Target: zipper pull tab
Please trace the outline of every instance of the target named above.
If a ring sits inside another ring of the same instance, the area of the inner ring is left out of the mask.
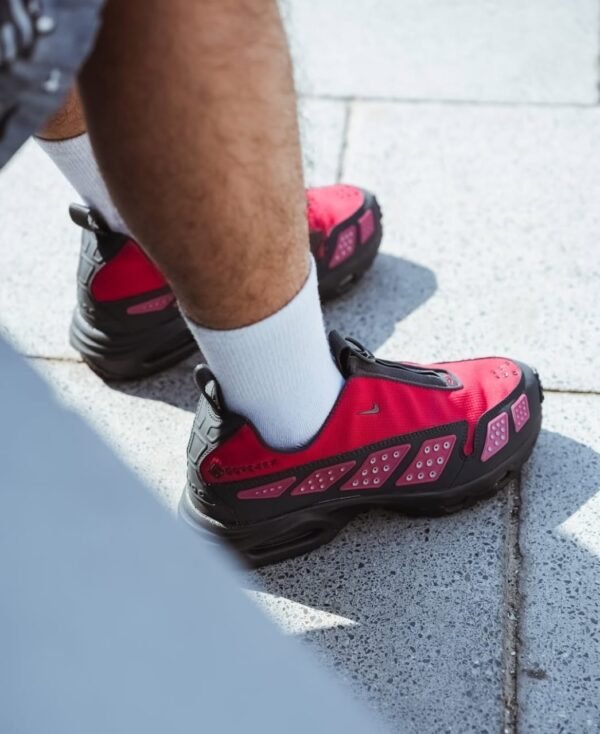
[[[346,342],[351,345],[353,353],[357,355],[361,359],[366,362],[371,363],[376,363],[377,360],[373,353],[366,349],[361,343],[354,339],[350,337],[346,337]]]
[[[222,412],[222,405],[223,403],[219,385],[213,373],[206,364],[199,364],[194,371],[194,379],[203,396],[211,406],[216,415],[220,416]]]

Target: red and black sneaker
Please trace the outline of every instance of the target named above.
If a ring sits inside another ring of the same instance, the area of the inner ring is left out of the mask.
[[[382,237],[382,216],[376,197],[368,191],[350,185],[338,184],[336,185],[307,189],[307,213],[310,237],[310,246],[317,265],[317,273],[321,298],[326,301],[339,296],[359,280],[369,268],[377,254]]]
[[[423,366],[379,360],[354,341],[332,332],[329,338],[333,356],[346,381],[338,400],[320,431],[304,448],[281,452],[266,444],[248,419],[228,411],[214,377],[204,364],[196,369],[196,380],[202,392],[188,448],[188,482],[180,503],[180,513],[193,527],[225,537],[255,567],[307,552],[331,540],[356,513],[374,506],[393,508],[408,513],[435,515],[454,512],[496,493],[529,457],[540,431],[542,391],[537,373],[526,365],[505,358],[495,357]]]
[[[131,238],[109,230],[96,213],[81,205],[73,204],[69,209],[72,220],[82,228],[82,240],[77,277],[77,303],[70,327],[70,342],[92,369],[106,379],[127,379],[141,377],[169,367],[193,353],[197,348],[180,314],[174,294],[158,269]]]
[[[73,316],[70,333],[70,342],[93,369],[106,379],[127,379],[143,377],[173,365],[196,351],[197,347],[178,309],[175,297],[160,272],[131,238],[110,231],[98,215],[82,205],[71,205],[70,218],[83,229],[78,275],[78,303]],[[362,276],[375,258],[382,237],[381,214],[376,198],[368,192],[346,184],[307,190],[307,212],[310,234],[310,245],[316,261],[321,297],[326,300],[341,294]]]

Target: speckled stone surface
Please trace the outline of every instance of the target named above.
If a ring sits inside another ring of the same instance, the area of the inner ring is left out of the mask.
[[[521,536],[523,563],[521,638],[522,642],[519,672],[520,731],[535,734],[542,732],[597,733],[600,729],[600,396],[549,395],[545,404],[545,426],[534,459],[524,473]]]
[[[595,104],[597,100],[598,6],[594,0],[529,0],[525,3],[518,0],[402,0],[283,0],[282,4],[292,30],[299,88],[304,93],[334,95],[401,98],[411,100],[430,99],[480,101]]]
[[[340,171],[342,160],[342,152],[348,108],[345,103],[336,101],[316,99],[301,99],[298,105],[298,113],[303,151],[305,178],[306,186],[321,186],[335,183]]]
[[[0,268],[1,276],[0,299],[0,331],[24,354],[75,359],[79,358],[68,342],[68,327],[75,302],[75,279],[79,246],[78,230],[70,221],[67,210],[70,202],[76,199],[75,192],[37,145],[30,141],[0,174]]]
[[[395,292],[392,288],[388,308],[393,309],[396,292],[431,289],[434,272],[435,293],[396,324],[383,352],[416,361],[445,359],[486,354],[507,354],[536,365],[547,387],[587,390],[600,389],[600,375],[595,357],[600,339],[600,322],[596,304],[600,277],[600,110],[417,105],[409,106],[356,102],[351,117],[344,175],[378,192],[385,215],[384,256],[409,260],[418,283],[412,284],[410,272],[400,276]],[[359,307],[346,313],[360,322],[370,310]]]
[[[330,544],[304,558],[297,558],[254,573],[252,586],[263,591],[260,602],[284,628],[298,633],[298,603],[312,610],[312,617],[307,614],[303,637],[322,660],[352,686],[356,694],[397,731],[416,733],[427,732],[499,732],[502,712],[501,660],[502,656],[502,582],[505,505],[502,497],[449,518],[434,520],[409,519],[390,513],[373,513],[359,517]]]

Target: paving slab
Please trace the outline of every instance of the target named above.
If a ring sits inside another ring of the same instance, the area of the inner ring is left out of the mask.
[[[503,580],[506,507],[502,497],[449,518],[431,521],[382,512],[365,515],[354,521],[333,543],[304,557],[247,575],[247,587],[259,605],[269,613],[286,632],[303,637],[323,661],[353,687],[356,696],[367,703],[393,730],[405,732],[497,732],[502,718],[502,688]],[[34,365],[49,380],[62,400],[85,417],[171,509],[175,509],[185,478],[185,451],[197,395],[189,370],[178,368],[153,379],[109,387],[83,365],[35,360]]]
[[[291,34],[299,89],[306,94],[440,100],[593,104],[597,102],[598,6],[595,0],[530,0],[525,3],[518,0],[405,0],[285,0],[282,4]]]
[[[68,205],[77,199],[76,193],[36,144],[30,141],[0,174],[1,225],[0,230],[0,332],[24,354],[76,360],[80,357],[68,344],[68,327],[75,302],[75,278],[79,248],[79,233],[68,217]],[[308,100],[301,103],[299,111],[305,151],[305,168],[307,181],[311,186],[333,183],[338,173],[344,130],[346,107],[344,103],[328,101]]]
[[[503,581],[506,507],[503,496],[496,500],[449,518],[433,520],[409,519],[390,513],[374,513],[358,518],[330,544],[304,558],[295,559],[255,572],[255,587],[263,592],[259,602],[283,628],[302,636],[325,664],[338,672],[353,689],[393,730],[410,733],[435,732],[499,732],[502,720]]]
[[[545,424],[537,450],[523,477],[520,545],[523,557],[521,639],[519,682],[519,732],[567,732],[571,734],[600,732],[600,396],[549,395],[545,404]]]
[[[307,186],[320,186],[335,183],[340,172],[343,145],[348,105],[343,102],[327,100],[313,100],[301,99],[298,104],[301,139],[303,150],[305,180]]]
[[[384,211],[384,258],[406,258],[435,290],[397,324],[382,348],[382,353],[422,361],[491,353],[508,354],[536,364],[547,387],[587,390],[600,389],[595,353],[600,339],[600,317],[596,307],[600,275],[600,109],[499,108],[355,103],[351,115],[343,176],[377,191]],[[401,280],[390,292],[389,313],[398,292],[416,290],[408,272],[397,271]],[[349,320],[364,319],[364,310],[358,304],[346,313]],[[386,293],[377,294],[384,302]]]
[[[79,233],[68,217],[68,205],[77,199],[75,192],[37,145],[30,141],[0,174],[1,225],[0,230],[0,332],[15,344],[18,350],[26,354],[78,359],[78,355],[68,344],[68,327],[75,302],[75,280],[79,247]]]

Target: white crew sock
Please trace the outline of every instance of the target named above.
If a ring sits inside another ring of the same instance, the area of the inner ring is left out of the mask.
[[[112,231],[124,234],[131,235],[110,196],[98,167],[88,134],[85,133],[79,136],[65,140],[51,141],[39,138],[35,138],[40,147],[45,151],[71,184],[85,203],[100,214]]]
[[[318,431],[326,419],[338,396],[344,381],[333,361],[327,341],[317,287],[316,264],[311,260],[311,268],[308,279],[298,294],[278,312],[257,323],[239,329],[219,331],[202,327],[188,320],[189,327],[221,387],[227,407],[252,421],[263,438],[273,447],[284,449],[298,447],[311,439]]]

